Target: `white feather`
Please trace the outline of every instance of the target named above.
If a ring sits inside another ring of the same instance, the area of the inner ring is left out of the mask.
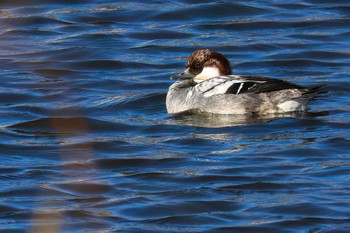
[[[300,100],[288,100],[290,101],[286,101],[280,104],[278,104],[278,106],[283,112],[287,112],[300,111],[305,109],[305,104],[307,104],[302,102],[304,101]]]
[[[194,81],[198,83],[202,82],[209,79],[210,78],[217,77],[215,76],[220,76],[220,72],[218,68],[216,67],[211,66],[209,67],[204,67],[201,73],[194,77]]]
[[[245,83],[241,83],[239,87],[239,89],[238,89],[236,94],[239,94],[241,89],[242,89],[242,88],[244,84]]]

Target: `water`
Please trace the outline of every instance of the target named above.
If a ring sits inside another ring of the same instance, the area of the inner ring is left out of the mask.
[[[348,1],[310,0],[287,2],[283,0],[267,1],[195,1],[189,0],[167,1],[86,1],[2,0],[0,4],[0,148],[0,228],[2,232],[190,232],[303,232],[318,233],[350,232],[350,136],[350,78],[350,6]],[[313,101],[307,113],[260,119],[250,119],[228,116],[168,116],[165,107],[166,91],[173,81],[168,77],[181,71],[189,54],[199,48],[210,48],[225,54],[233,64],[234,73],[262,75],[285,79],[305,86],[327,84],[328,93],[323,94]]]

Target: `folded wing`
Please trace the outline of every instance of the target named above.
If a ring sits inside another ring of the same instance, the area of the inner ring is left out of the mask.
[[[255,93],[259,93],[277,91],[285,89],[303,89],[303,87],[282,80],[264,77],[256,76],[246,76],[231,75],[225,76],[215,77],[202,82],[196,85],[195,87],[199,93],[201,93],[206,97],[219,94],[232,94],[239,95],[237,94]]]

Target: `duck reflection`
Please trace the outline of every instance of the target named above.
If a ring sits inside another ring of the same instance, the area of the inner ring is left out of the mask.
[[[255,115],[234,115],[212,114],[199,114],[192,112],[185,112],[180,114],[174,115],[169,119],[168,123],[171,124],[190,126],[209,128],[217,128],[228,127],[241,126],[253,124],[260,124],[272,121],[277,119],[284,118],[292,118],[309,117],[313,117],[327,115],[327,112],[294,112],[279,114]]]

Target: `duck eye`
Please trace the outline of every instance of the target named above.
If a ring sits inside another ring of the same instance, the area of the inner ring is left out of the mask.
[[[195,67],[198,68],[200,68],[202,66],[201,63],[195,63]]]

